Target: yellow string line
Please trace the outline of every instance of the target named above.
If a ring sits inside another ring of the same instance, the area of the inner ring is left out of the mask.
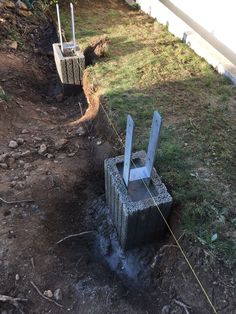
[[[153,196],[145,181],[142,178],[142,181],[144,184],[147,190],[159,212],[167,227],[169,231],[174,239],[184,258],[193,274],[199,285],[204,294],[214,313],[217,314],[216,308],[214,306],[207,292],[203,286],[195,271],[186,255],[181,246],[179,242],[171,228],[163,214]],[[119,140],[123,147],[125,147],[125,145],[116,128],[114,124],[110,118],[103,105],[102,103],[101,106],[109,122],[116,134]],[[135,167],[137,167],[132,159],[131,160],[132,162]]]

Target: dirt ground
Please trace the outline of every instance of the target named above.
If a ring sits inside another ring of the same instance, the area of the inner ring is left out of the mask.
[[[34,16],[30,18],[20,17],[7,8],[0,12],[2,26],[0,34],[2,38],[0,52],[0,84],[6,96],[0,99],[0,161],[0,295],[23,299],[14,305],[0,300],[1,314],[20,313],[163,313],[208,313],[212,312],[203,294],[177,248],[169,236],[164,239],[164,244],[158,252],[156,247],[137,250],[130,255],[124,253],[113,269],[108,261],[99,237],[99,224],[104,225],[105,215],[99,212],[101,207],[105,208],[104,195],[103,161],[112,154],[112,147],[104,134],[99,133],[93,122],[89,121],[82,125],[71,123],[80,119],[87,107],[86,98],[82,90],[73,96],[66,96],[61,89],[52,57],[51,43],[56,40],[54,28],[49,22],[42,18]],[[235,313],[234,293],[230,273],[221,261],[212,261],[212,256],[182,235],[180,240],[219,313]],[[140,272],[133,277],[119,265],[128,258],[132,258],[130,265],[135,268],[136,264],[145,265],[149,270],[146,278],[139,275],[145,273],[141,268]],[[20,35],[22,42],[16,49],[10,48],[6,33],[13,29]],[[67,239],[57,245],[59,240],[69,235],[86,231],[84,235]],[[172,226],[178,225],[178,210],[172,216]],[[44,293],[49,299],[44,298],[39,292]],[[98,215],[93,214],[99,206]]]

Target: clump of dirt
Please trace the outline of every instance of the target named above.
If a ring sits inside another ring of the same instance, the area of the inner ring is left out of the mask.
[[[91,42],[91,44],[84,50],[85,62],[86,66],[94,64],[99,58],[103,58],[107,56],[108,55],[109,43],[110,41],[108,37],[106,36],[99,36]]]

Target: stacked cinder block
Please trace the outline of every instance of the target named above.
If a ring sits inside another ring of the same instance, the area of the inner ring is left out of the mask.
[[[54,57],[57,69],[60,79],[63,84],[70,85],[82,85],[83,73],[83,72],[85,68],[85,58],[83,54],[79,49],[77,46],[76,48],[72,55],[69,54],[70,51],[68,49],[64,49],[64,56],[62,53],[61,48],[59,43],[58,43],[53,44]]]
[[[172,203],[172,199],[165,186],[161,181],[154,168],[153,169],[151,179],[149,185],[148,184],[149,192],[141,180],[132,182],[129,183],[129,190],[125,185],[122,174],[123,168],[124,156],[118,156],[118,157],[107,159],[104,164],[105,172],[105,181],[106,199],[114,225],[115,225],[121,246],[125,249],[130,249],[157,239],[161,236],[165,228],[165,224],[156,205],[156,203],[166,219],[169,215]],[[142,151],[133,154],[132,159],[135,164],[142,167],[145,163],[146,153]]]

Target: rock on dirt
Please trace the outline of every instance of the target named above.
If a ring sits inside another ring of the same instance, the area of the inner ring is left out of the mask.
[[[7,167],[9,166],[5,163],[0,163],[0,168],[5,169],[9,168]]]
[[[45,290],[43,294],[47,297],[50,298],[54,297],[53,296],[53,294],[51,290]]]
[[[61,288],[60,290],[59,288],[55,290],[54,293],[54,298],[58,301],[62,300],[62,295]]]
[[[29,130],[25,129],[23,129],[21,133],[24,134],[28,134],[29,132]]]
[[[21,153],[22,158],[23,157],[26,157],[30,155],[31,155],[31,151],[29,150],[27,150]]]
[[[28,16],[32,15],[32,12],[30,11],[29,10],[25,3],[20,0],[18,0],[15,5],[16,5],[17,12],[19,15],[27,17]]]
[[[22,138],[18,138],[16,141],[18,145],[22,145],[24,143],[24,139]]]
[[[35,135],[34,140],[39,142],[42,141],[42,138],[36,136]]]
[[[28,8],[25,3],[20,0],[17,0],[16,3],[16,7],[17,5],[18,9],[23,10],[28,10]]]
[[[22,160],[19,160],[19,165],[22,166],[26,163]]]
[[[16,41],[12,41],[10,45],[9,44],[9,48],[16,50],[18,46],[17,42]]]
[[[16,153],[12,153],[11,156],[12,158],[17,159],[21,157],[22,156],[20,152],[14,152]]]
[[[39,149],[38,152],[40,154],[42,154],[46,152],[47,148],[46,144],[42,143],[44,144],[41,144]]]
[[[46,156],[49,160],[50,159],[54,158],[54,155],[52,154],[46,154]]]
[[[13,148],[13,149],[18,147],[18,145],[16,141],[12,140],[10,141],[8,146],[11,148]]]

